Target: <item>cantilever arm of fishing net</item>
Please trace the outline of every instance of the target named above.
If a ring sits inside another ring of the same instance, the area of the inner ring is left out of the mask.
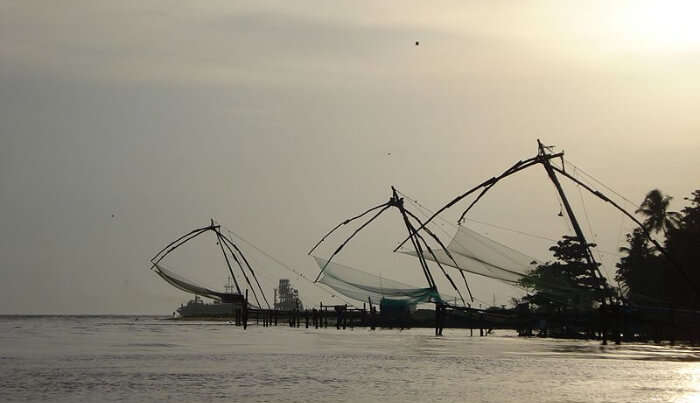
[[[244,262],[246,266],[251,273],[256,283],[267,306],[270,308],[270,305],[260,284],[255,273],[252,268],[247,259],[240,249],[232,240],[227,237],[222,233],[219,233],[222,238],[227,242],[227,246],[230,250],[231,245],[238,253]],[[241,268],[242,272],[243,270],[242,266]],[[251,290],[253,287],[251,284]],[[247,277],[246,275],[246,280],[248,280]],[[233,254],[233,251],[230,252]]]
[[[439,261],[437,257],[432,249],[422,236],[418,233],[415,234],[418,238],[424,245],[433,258],[435,262],[441,270],[450,283],[458,294],[460,298],[465,306],[467,305],[461,292],[445,269]],[[471,292],[470,295],[471,298]],[[473,303],[473,297],[472,300]]]
[[[217,237],[218,243],[220,247],[228,268],[235,285],[237,290],[239,294],[242,294],[238,283],[234,274],[228,257],[224,249],[223,243],[224,245],[224,243],[218,231],[214,231]],[[236,261],[239,265],[240,267],[240,262],[239,264],[237,260]],[[234,258],[235,260],[235,255]]]
[[[381,208],[382,209],[378,212],[362,225],[353,232],[333,253],[326,262],[316,277],[313,283],[316,283],[325,269],[331,261],[355,235],[373,221],[385,211],[393,205],[391,201],[378,206],[373,208],[362,214],[361,216],[368,213],[368,212],[376,209]],[[359,216],[354,218],[352,219],[359,218]]]
[[[416,231],[422,230],[424,226],[428,224],[441,213],[476,191],[484,187],[488,187],[486,190],[490,189],[494,184],[504,178],[529,167],[536,164],[540,163],[544,160],[559,157],[563,155],[563,153],[556,153],[558,154],[546,155],[539,155],[523,161],[519,161],[500,176],[490,178],[460,195],[438,210],[423,223]],[[395,253],[401,246],[403,246],[408,239],[407,237],[394,250]],[[460,219],[460,222],[466,213],[466,210]],[[483,190],[479,198],[486,192]]]
[[[463,279],[466,288],[470,297],[472,303],[475,299],[472,294],[466,276],[461,268],[454,258],[449,250],[436,235],[431,231],[427,225],[422,228],[438,242],[446,254],[454,264],[454,267],[457,268],[459,273]],[[409,212],[420,224],[424,224],[417,217]],[[416,205],[420,206],[419,204]]]
[[[454,258],[451,253],[437,235],[432,232],[427,226],[423,226],[423,230],[429,234],[440,246],[445,253],[455,265],[456,268],[460,268],[458,264]],[[428,248],[429,251],[445,274],[452,284],[456,289],[456,287],[449,276],[442,267],[438,261],[438,259],[422,237],[421,238]],[[469,286],[467,282],[466,278],[462,270],[458,270],[462,277],[465,283],[465,286],[470,296],[471,302],[475,302]],[[419,218],[408,210],[405,210],[407,214],[408,214],[421,225],[424,225]],[[458,289],[457,291],[464,303],[464,299]]]
[[[525,161],[519,161],[496,178],[493,182],[486,186],[464,211],[459,218],[458,223],[462,223],[467,213],[488,191],[497,183],[502,179],[512,174],[535,164],[539,162],[536,157],[530,159]]]
[[[425,222],[416,229],[416,231],[420,231],[422,229],[436,217],[441,213],[454,205],[475,191],[483,187],[488,185],[494,181],[495,177],[489,179],[474,187],[465,193],[457,197],[431,215]],[[394,252],[398,251],[411,237],[414,234],[411,234],[401,242],[394,250]]]
[[[158,263],[163,259],[170,253],[180,246],[207,231],[212,229],[211,225],[193,230],[186,234],[181,236],[167,245],[152,257],[150,261],[151,261],[154,267]]]
[[[470,205],[465,210],[461,215],[457,223],[462,223],[464,220],[466,215],[470,210],[481,198],[488,191],[499,181],[515,173],[549,159],[561,157],[563,158],[563,152],[550,155],[539,155],[524,161],[519,161],[510,168],[497,177],[495,179],[492,183],[488,184]]]
[[[423,252],[420,241],[417,237],[418,235],[409,218],[406,210],[403,205],[403,199],[399,199],[397,205],[398,208],[401,214],[408,232],[415,251],[425,275],[430,288],[436,290],[436,286]],[[397,194],[397,190],[392,187],[395,195]],[[394,196],[393,200],[398,197]]]
[[[415,231],[419,231],[422,229],[441,213],[481,188],[486,187],[488,189],[505,176],[502,176],[506,173],[509,175],[534,164],[538,157],[534,157],[523,161],[519,161],[500,176],[498,177],[493,177],[488,179],[464,193],[458,196],[434,213],[420,226]],[[402,246],[404,245],[408,238],[406,238],[394,249],[394,253]],[[485,192],[484,190],[479,197],[481,197]],[[517,168],[517,170],[513,169]]]
[[[571,180],[602,200],[611,204],[638,225],[642,230],[647,239],[662,253],[685,278],[692,287],[697,295],[700,293],[700,287],[691,278],[684,269],[681,264],[672,257],[665,248],[660,245],[656,240],[652,238],[647,228],[637,219],[630,213],[599,191],[593,189],[581,181],[569,174],[559,167],[552,166],[553,169]]]
[[[382,204],[371,208],[358,215],[347,219],[340,223],[323,236],[306,255],[311,255],[316,248],[329,236],[335,231],[342,226],[362,217],[367,214],[377,209],[387,206],[391,202],[386,202]]]
[[[254,287],[250,281],[240,261],[232,249],[228,242],[224,239],[224,235],[217,231],[217,235],[218,235],[221,242],[226,245],[226,247],[235,261],[239,267],[245,279],[247,284],[248,284],[259,307],[261,307],[257,294]],[[243,256],[239,250],[239,254],[243,257]],[[268,306],[269,308],[269,303]]]
[[[281,267],[290,272],[293,273],[317,288],[330,295],[338,298],[350,306],[352,305],[349,301],[337,296],[332,292],[328,291],[325,287],[321,287],[322,283],[315,283],[302,273],[297,271],[278,259],[271,255],[240,235],[236,233],[229,228],[222,225],[231,236],[236,238],[249,246]]]

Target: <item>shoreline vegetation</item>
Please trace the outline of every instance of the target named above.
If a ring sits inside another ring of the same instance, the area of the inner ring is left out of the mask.
[[[617,264],[614,287],[604,278],[596,278],[585,259],[586,248],[596,248],[595,244],[582,245],[575,237],[565,236],[550,248],[555,260],[540,265],[520,281],[520,285],[533,291],[514,303],[525,315],[538,317],[540,334],[590,338],[597,333],[604,343],[610,338],[618,342],[625,340],[670,341],[685,340],[697,344],[700,339],[700,269],[700,188],[684,199],[690,203],[679,212],[668,211],[672,198],[655,189],[648,193],[636,213],[644,217],[643,226],[626,235],[627,245],[620,248],[622,256]],[[658,242],[655,246],[649,238],[650,233],[654,235]]]

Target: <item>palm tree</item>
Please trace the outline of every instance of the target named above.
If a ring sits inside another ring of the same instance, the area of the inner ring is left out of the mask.
[[[680,217],[679,213],[667,211],[670,202],[673,197],[663,195],[660,190],[654,189],[647,194],[639,209],[634,212],[639,213],[647,217],[643,224],[647,230],[656,232],[663,231],[664,235],[668,235],[668,231],[677,227]]]

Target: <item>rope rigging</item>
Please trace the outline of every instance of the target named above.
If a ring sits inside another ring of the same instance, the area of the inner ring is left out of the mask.
[[[565,171],[563,152],[553,154],[551,146],[544,146],[538,139],[538,154],[530,159],[518,161],[499,176],[490,178],[455,198],[438,210],[415,230],[420,231],[442,212],[454,205],[476,191],[481,190],[474,201],[472,201],[460,216],[458,223],[462,223],[470,209],[499,181],[533,165],[542,164],[554,184],[560,198],[560,203],[563,203],[577,237],[581,243],[586,246],[586,256],[593,278],[598,279],[597,286],[602,289],[608,289],[608,285],[599,269],[598,265],[572,210],[556,175],[557,173],[569,179],[601,199],[611,204],[631,219],[642,228],[643,232],[690,282],[690,279],[683,269],[650,235],[639,221],[616,203],[580,179],[573,176]],[[593,176],[581,170],[584,175],[607,189],[611,189]],[[631,203],[628,199],[616,192],[611,191],[626,202]],[[408,239],[408,237],[396,247],[395,251],[399,249]],[[561,166],[552,162],[556,159],[561,159]],[[594,236],[588,215],[585,211],[591,232]],[[580,169],[571,164],[576,170]],[[699,289],[694,284],[695,290]],[[605,304],[605,299],[600,300]]]
[[[467,305],[461,292],[454,281],[444,268],[435,251],[429,244],[424,236],[416,229],[416,225],[421,225],[428,236],[440,245],[440,251],[452,259],[453,264],[457,265],[449,250],[442,242],[436,234],[423,226],[421,220],[414,214],[405,208],[403,198],[399,196],[399,191],[392,186],[392,195],[389,201],[369,209],[358,215],[342,221],[322,237],[309,252],[310,254],[328,237],[340,227],[362,217],[372,211],[379,210],[351,233],[334,251],[328,259],[324,259],[320,264],[321,269],[313,282],[318,282],[329,267],[333,265],[332,261],[354,237],[387,210],[392,207],[397,209],[401,215],[403,223],[409,234],[408,240],[410,240],[426,280],[429,289],[437,294],[437,287],[426,257],[427,253],[438,266],[445,277],[459,296],[463,304]],[[472,301],[474,301],[465,276],[464,281]],[[345,281],[345,285],[358,286],[358,284]],[[336,280],[343,280],[336,275]],[[445,304],[444,300],[439,302]]]
[[[402,192],[401,193],[404,197],[419,208],[419,210],[423,216],[430,216],[432,211],[413,198]],[[544,285],[563,294],[576,290],[572,287],[562,287],[561,285],[547,282],[540,282]],[[518,283],[505,281],[495,277],[490,277],[523,292],[527,293],[529,290]],[[567,304],[567,300],[545,295],[544,298],[554,303],[563,305]],[[452,227],[458,227],[457,225],[438,215],[437,219]],[[474,296],[474,300],[475,300],[488,306],[489,303]],[[538,238],[555,241],[555,240],[539,236],[534,236]],[[440,228],[446,235],[451,236],[444,228]],[[458,239],[454,239],[453,241],[459,244],[460,243]],[[515,231],[527,235],[531,235],[520,231]],[[507,230],[511,230],[504,227],[499,227],[502,229]],[[475,221],[477,220],[467,219],[470,221]],[[462,270],[458,271],[463,274]]]
[[[555,242],[558,240],[535,234],[531,234],[526,232],[492,224],[477,220],[471,219],[467,220],[472,221],[482,224],[491,226],[503,230],[508,231],[535,238]],[[416,206],[421,215],[426,217],[431,216],[433,212],[428,208],[421,204],[418,200],[403,192],[400,192],[402,196]],[[440,231],[448,236],[451,236],[444,227],[447,225],[453,228],[459,228],[459,226],[441,216],[436,216],[436,221],[440,221],[437,227]],[[563,292],[575,290],[572,288],[563,288],[556,284],[542,283],[544,285],[548,286],[553,289],[557,289]],[[515,283],[509,282],[503,282],[523,291],[528,291],[527,289]],[[616,256],[620,254],[607,251],[599,250],[599,252]],[[564,300],[553,298],[550,301],[558,303],[564,303]],[[454,242],[459,243],[459,239],[454,239]],[[588,227],[592,229],[592,224]]]
[[[233,241],[220,232],[221,225],[216,225],[212,218],[210,226],[198,228],[187,233],[181,236],[156,253],[151,260],[152,265],[150,269],[155,271],[163,278],[174,286],[183,290],[217,299],[229,298],[225,292],[219,292],[207,289],[197,285],[193,282],[177,276],[163,269],[161,262],[169,255],[178,248],[205,233],[212,232],[216,235],[217,242],[226,263],[227,267],[235,286],[238,295],[242,295],[240,285],[234,273],[229,257],[236,263],[240,270],[253,295],[258,307],[262,306],[255,289],[248,276],[247,270],[257,283],[260,293],[268,308],[271,308],[269,304],[262,288],[257,280],[254,270],[248,262],[243,253]],[[245,262],[245,267],[241,262]]]
[[[337,295],[330,292],[308,278],[305,274],[298,271],[272,255],[241,236],[241,235],[222,225],[222,227],[231,237],[235,237],[275,263],[284,269],[294,274],[299,278],[304,280],[318,289],[332,297],[339,299],[350,306],[354,306],[351,302]]]

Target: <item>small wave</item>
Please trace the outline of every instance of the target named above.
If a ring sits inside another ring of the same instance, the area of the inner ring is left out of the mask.
[[[118,347],[156,347],[169,348],[176,347],[180,346],[178,344],[166,343],[130,343],[126,344],[118,345]]]

